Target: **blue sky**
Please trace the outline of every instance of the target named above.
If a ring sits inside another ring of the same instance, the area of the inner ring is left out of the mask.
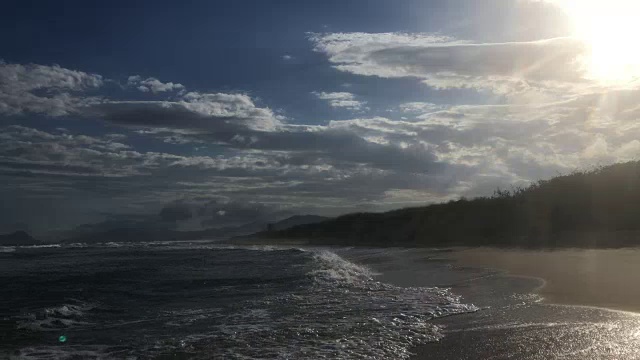
[[[87,223],[136,221],[183,229],[224,226],[275,219],[298,213],[336,215],[353,211],[380,211],[491,193],[497,186],[507,187],[598,164],[634,159],[640,150],[635,131],[635,84],[609,84],[593,77],[583,58],[589,56],[590,43],[572,34],[572,18],[562,0],[350,1],[111,1],[98,4],[84,1],[44,2],[6,1],[0,14],[0,195],[0,231],[26,229],[41,234]],[[178,208],[191,216],[159,221],[158,215],[163,208]]]

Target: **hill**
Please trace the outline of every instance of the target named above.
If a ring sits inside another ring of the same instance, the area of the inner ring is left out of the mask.
[[[80,234],[69,237],[62,242],[70,243],[94,243],[117,242],[142,242],[165,241],[182,241],[212,239],[225,239],[230,237],[246,235],[270,228],[276,230],[284,230],[296,225],[313,223],[328,219],[324,217],[312,215],[298,215],[270,224],[259,222],[255,222],[238,226],[234,226],[191,231],[180,231],[162,228],[146,228],[133,224],[126,227],[118,227],[105,230],[95,231],[86,231]]]
[[[272,231],[276,231],[285,230],[295,226],[317,223],[330,219],[331,218],[321,216],[313,215],[295,215],[290,217],[272,224],[268,224],[267,227]]]
[[[62,241],[68,243],[95,243],[118,242],[143,242],[166,241],[182,241],[212,239],[223,239],[230,236],[239,236],[264,229],[266,225],[260,224],[249,224],[248,226],[236,227],[216,228],[193,231],[181,231],[166,229],[135,227],[128,227],[116,228],[103,231],[87,233],[82,235],[69,238]]]
[[[13,233],[4,235],[0,235],[0,246],[22,246],[37,245],[41,245],[42,243],[32,237],[24,231],[18,231]]]
[[[545,247],[571,246],[584,247],[614,247],[640,245],[640,161],[613,165],[539,181],[526,188],[517,188],[507,191],[498,189],[492,197],[481,197],[469,200],[463,199],[446,203],[398,210],[385,213],[360,213],[346,215],[319,223],[296,226],[289,229],[257,233],[255,237],[263,239],[303,239],[312,244],[325,245],[408,246],[500,246]]]

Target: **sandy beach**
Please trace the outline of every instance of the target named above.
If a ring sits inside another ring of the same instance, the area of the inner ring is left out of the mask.
[[[452,257],[458,266],[464,266],[503,269],[511,275],[538,278],[543,283],[534,291],[542,296],[546,303],[593,306],[621,310],[640,312],[640,278],[636,275],[640,273],[640,249],[613,249],[609,250],[573,249],[546,251],[486,249],[469,249],[450,253]]]
[[[401,286],[429,286],[447,287],[463,297],[463,302],[475,304],[480,308],[478,312],[434,319],[434,323],[442,328],[444,336],[440,341],[419,346],[412,350],[414,360],[455,359],[640,359],[640,314],[631,311],[640,309],[636,301],[640,293],[635,276],[640,268],[640,251],[632,249],[608,250],[581,250],[571,249],[554,251],[482,249],[433,250],[425,249],[383,250],[376,256],[359,257],[351,250],[342,255],[356,262],[365,264],[379,273],[378,280]]]

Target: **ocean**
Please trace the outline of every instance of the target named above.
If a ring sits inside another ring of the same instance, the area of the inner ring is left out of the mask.
[[[265,247],[234,247],[205,242],[164,242],[135,244],[113,243],[0,248],[0,358],[17,359],[406,359],[415,347],[440,340],[444,335],[442,327],[433,323],[435,319],[459,314],[476,312],[480,309],[444,287],[420,287],[395,285],[381,280],[374,270],[358,263],[358,257],[372,263],[391,250],[371,249],[308,249]],[[428,276],[443,279],[456,273],[435,258]],[[397,249],[400,258],[408,249]]]
[[[614,309],[638,306],[637,295],[640,252],[636,249],[536,251],[522,250],[371,248],[332,247],[328,248],[236,247],[207,242],[160,242],[133,244],[117,243],[24,247],[0,247],[0,359],[417,359],[640,359],[640,314],[572,304],[602,304],[605,299]],[[533,276],[515,276],[502,269],[509,269]]]

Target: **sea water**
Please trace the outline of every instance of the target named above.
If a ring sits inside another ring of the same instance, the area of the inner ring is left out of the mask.
[[[462,303],[460,298],[445,288],[400,287],[377,281],[370,269],[344,259],[329,249],[304,249],[268,247],[233,247],[201,242],[125,244],[115,242],[102,244],[76,244],[40,247],[0,247],[0,358],[31,359],[143,359],[166,358],[203,359],[336,359],[407,359],[414,346],[439,340],[444,334],[433,322],[435,318],[476,311],[475,305]]]

